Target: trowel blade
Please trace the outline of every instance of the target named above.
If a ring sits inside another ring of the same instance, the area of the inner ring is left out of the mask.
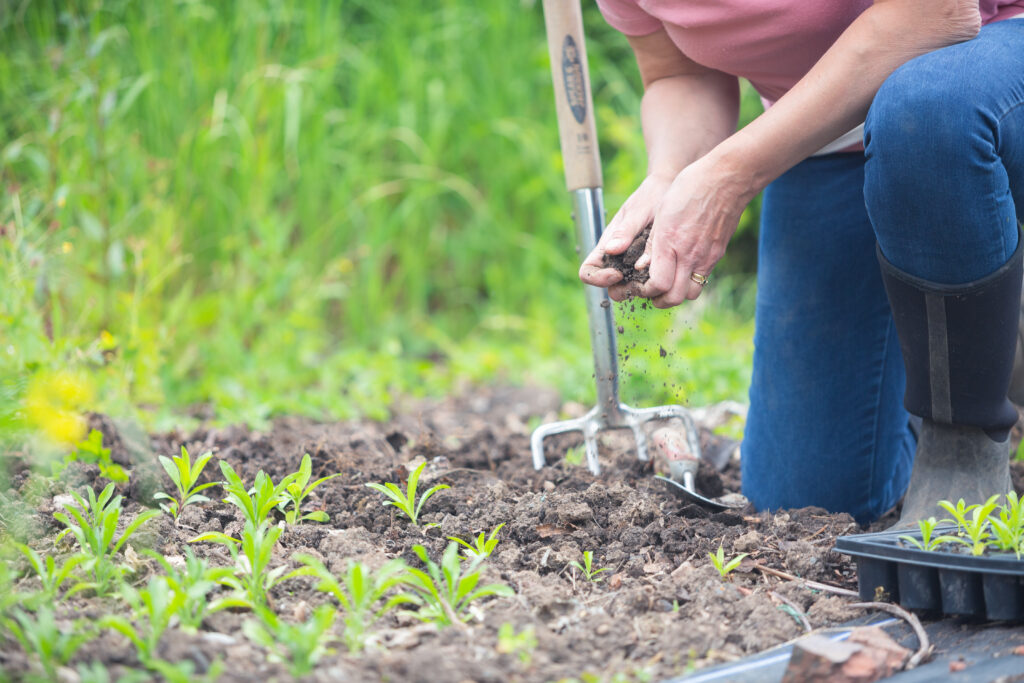
[[[655,475],[655,478],[665,483],[671,492],[681,498],[704,506],[710,509],[721,511],[722,510],[743,508],[746,504],[746,500],[736,494],[728,494],[720,499],[713,499],[707,498],[698,493],[671,479],[660,475]],[[728,500],[727,497],[734,497],[738,498],[734,501]]]

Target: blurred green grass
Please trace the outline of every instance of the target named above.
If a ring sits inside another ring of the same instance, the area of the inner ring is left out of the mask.
[[[245,0],[235,2],[92,0],[49,2],[0,3],[0,360],[0,430],[17,435],[27,429],[22,404],[27,384],[42,372],[68,368],[88,373],[96,387],[96,409],[138,417],[151,428],[179,424],[210,406],[218,420],[259,423],[276,414],[295,413],[324,418],[383,417],[397,395],[445,394],[472,382],[532,382],[556,387],[566,399],[593,400],[591,361],[567,196],[564,191],[540,6],[532,2]],[[752,346],[751,266],[756,238],[756,204],[747,213],[715,285],[698,305],[645,314],[638,330],[627,329],[623,344],[640,343],[623,367],[626,401],[702,403],[745,396]],[[638,118],[640,84],[626,44],[589,5],[585,11],[609,211],[639,183],[645,166]],[[746,96],[744,119],[757,113],[757,99]],[[659,344],[671,349],[668,362],[658,357]]]

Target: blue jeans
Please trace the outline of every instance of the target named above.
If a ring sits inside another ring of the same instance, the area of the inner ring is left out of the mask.
[[[1001,267],[1017,248],[1017,225],[1024,217],[1024,19],[986,25],[977,38],[911,60],[887,79],[874,100],[866,122],[865,153],[847,153],[807,159],[765,189],[760,237],[754,363],[750,392],[751,407],[743,447],[742,472],[744,492],[759,510],[812,505],[850,513],[861,524],[878,518],[899,500],[906,488],[916,445],[903,404],[905,377],[900,348],[875,254],[876,241],[891,264],[917,277],[944,284],[960,284],[979,279]]]

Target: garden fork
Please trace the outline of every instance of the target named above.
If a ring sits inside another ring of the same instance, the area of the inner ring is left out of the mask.
[[[605,227],[600,163],[583,32],[580,0],[544,0],[543,4],[560,136],[567,188],[573,199],[575,225],[581,254],[586,255],[595,248]],[[695,467],[700,451],[698,434],[689,412],[681,406],[673,405],[635,409],[620,402],[614,315],[606,289],[587,286],[585,292],[597,388],[598,404],[580,418],[541,425],[532,433],[531,446],[534,467],[540,470],[545,464],[543,442],[546,437],[567,432],[583,432],[588,469],[595,475],[600,473],[597,438],[598,433],[605,430],[630,429],[634,436],[638,457],[642,462],[649,459],[644,424],[650,421],[677,418],[682,422]]]

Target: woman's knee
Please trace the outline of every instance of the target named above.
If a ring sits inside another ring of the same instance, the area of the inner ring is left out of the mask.
[[[900,160],[904,163],[939,163],[946,158],[962,156],[966,150],[964,142],[968,134],[972,135],[986,126],[983,109],[973,94],[973,81],[969,70],[953,67],[960,63],[954,46],[915,58],[898,68],[883,84],[874,98],[865,123],[865,149],[869,160],[868,173],[873,172],[871,160]]]

